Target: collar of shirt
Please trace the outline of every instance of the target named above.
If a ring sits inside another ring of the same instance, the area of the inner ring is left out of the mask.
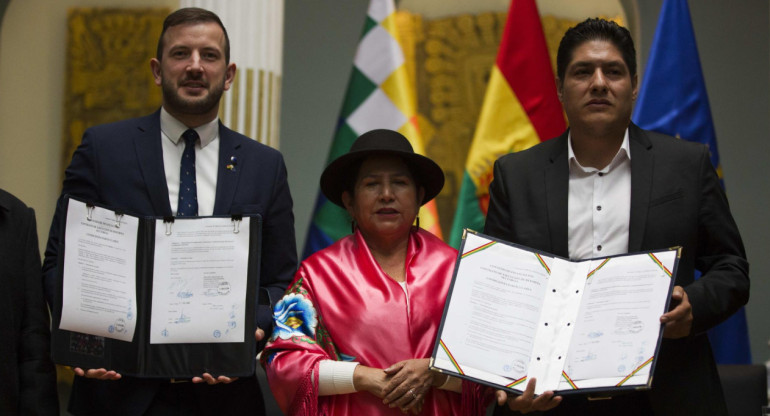
[[[608,173],[615,168],[626,159],[630,160],[631,158],[629,143],[629,132],[626,128],[623,141],[618,151],[609,165],[600,170],[595,168],[582,166],[576,158],[573,149],[571,131],[568,135],[568,152],[570,176],[586,174],[591,174],[597,172],[604,174]]]
[[[160,121],[161,130],[167,138],[177,145],[181,139],[182,134],[189,128],[180,121],[175,118],[163,108],[161,108]],[[218,118],[215,119],[194,129],[199,135],[201,148],[205,148],[209,144],[218,136]]]

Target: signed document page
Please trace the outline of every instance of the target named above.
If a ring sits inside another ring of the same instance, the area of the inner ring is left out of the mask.
[[[231,218],[202,218],[187,220],[178,220],[171,224],[164,224],[161,220],[157,221],[155,232],[155,252],[152,295],[152,309],[150,344],[243,342],[245,319],[250,217],[243,217],[237,231]]]
[[[676,251],[614,257],[600,261],[593,260],[586,282],[582,301],[572,339],[564,372],[574,383],[586,385],[628,382],[626,376],[647,379],[651,368],[650,364],[654,356],[660,331],[659,319],[665,307],[672,278],[671,273]]]
[[[665,312],[672,288],[679,250],[672,249],[580,261],[572,261],[532,250],[469,231],[465,236],[433,354],[432,368],[454,375],[519,393],[523,391],[529,378],[537,378],[536,395],[552,389],[560,393],[586,391],[611,391],[621,388],[648,388],[662,331],[659,318]]]
[[[136,326],[136,255],[138,218],[120,215],[113,211],[97,207],[88,207],[85,203],[70,199],[67,210],[62,295],[62,310],[59,328],[72,331],[111,338],[123,341],[132,341]]]
[[[516,380],[526,376],[548,280],[548,266],[545,258],[534,253],[468,233],[460,262],[456,270],[451,296],[440,337],[437,360],[450,370],[495,380]]]

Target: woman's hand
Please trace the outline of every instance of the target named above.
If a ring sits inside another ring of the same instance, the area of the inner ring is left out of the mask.
[[[383,403],[392,407],[398,407],[405,412],[415,412],[421,409],[426,394],[431,387],[435,382],[436,373],[429,369],[429,359],[413,359],[402,361],[392,365],[383,371],[388,375],[388,381],[386,387],[386,393],[384,397]]]
[[[385,387],[387,383],[387,374],[381,369],[364,366],[359,364],[355,368],[353,378],[356,391],[365,391],[370,393],[379,398],[383,398],[386,392]]]

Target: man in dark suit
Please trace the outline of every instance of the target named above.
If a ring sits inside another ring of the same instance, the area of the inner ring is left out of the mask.
[[[224,127],[217,119],[220,96],[231,86],[235,73],[235,64],[229,61],[229,41],[225,28],[215,14],[202,9],[189,8],[176,11],[167,17],[159,40],[157,57],[150,62],[155,81],[163,90],[163,106],[158,112],[145,117],[94,127],[87,130],[68,168],[49,237],[44,266],[47,297],[51,301],[58,276],[57,261],[62,234],[63,198],[67,194],[137,215],[154,216],[259,214],[263,217],[261,269],[257,323],[268,334],[272,327],[272,303],[279,299],[293,276],[297,263],[291,199],[284,162],[279,152]],[[70,401],[70,411],[76,414],[264,414],[263,401],[255,376],[238,379],[207,373],[189,380],[164,380],[124,377],[109,369],[75,369],[76,376]]]
[[[580,259],[679,246],[683,246],[670,311],[661,316],[664,334],[651,391],[617,396],[609,400],[590,401],[583,397],[566,397],[552,414],[639,415],[727,415],[726,407],[706,331],[727,318],[749,300],[748,266],[742,242],[705,146],[640,129],[630,121],[632,106],[638,91],[634,45],[628,31],[614,23],[598,19],[590,19],[567,31],[561,42],[557,58],[558,93],[571,128],[561,136],[524,151],[501,157],[495,165],[485,232],[493,236],[569,258]],[[701,278],[695,281],[694,270],[702,272]],[[506,413],[498,407],[497,414]]]
[[[0,349],[0,415],[58,415],[58,396],[56,390],[56,374],[54,366],[50,359],[50,347],[49,316],[45,305],[40,277],[40,259],[34,211],[9,193],[0,189],[0,288],[0,317],[0,333],[3,337]]]

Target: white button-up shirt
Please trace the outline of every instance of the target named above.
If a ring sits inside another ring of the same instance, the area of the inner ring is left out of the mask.
[[[631,156],[629,146],[629,134],[626,130],[622,145],[609,165],[600,170],[581,166],[574,155],[571,134],[568,139],[569,175],[568,223],[568,245],[569,257],[576,260],[627,253],[629,233],[631,194]]]

